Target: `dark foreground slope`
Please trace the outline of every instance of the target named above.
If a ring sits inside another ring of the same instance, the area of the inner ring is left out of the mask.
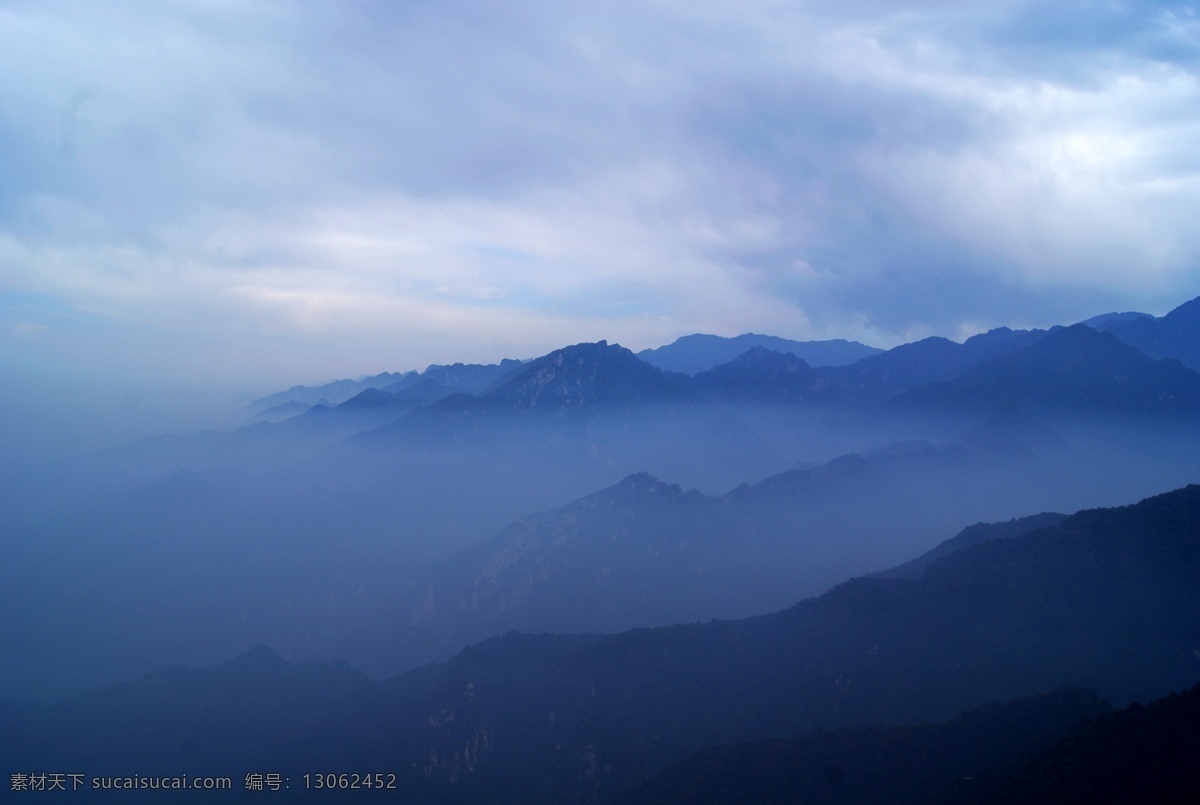
[[[925,803],[959,779],[991,766],[1043,749],[1079,725],[1080,721],[1097,717],[1112,709],[1090,691],[1066,687],[1052,693],[976,708],[944,723],[882,728],[852,728],[815,732],[807,735],[726,745],[705,750],[657,775],[622,801],[629,804],[674,803],[714,804],[719,803]]]
[[[460,801],[578,801],[615,798],[704,747],[851,726],[880,726],[946,720],[969,708],[1073,685],[1090,688],[1120,706],[1191,686],[1200,675],[1200,487],[1192,486],[1124,508],[1080,512],[1054,527],[966,548],[935,562],[917,579],[858,579],[777,614],[746,620],[637,630],[609,637],[506,635],[467,649],[448,662],[373,684],[338,666],[290,666],[264,653],[209,672],[168,672],[51,707],[6,707],[0,754],[15,769],[76,769],[92,775],[119,768],[144,773],[233,774],[276,770],[296,781],[311,770],[390,772],[409,796]]]
[[[1155,803],[1192,803],[1200,801],[1200,776],[1196,772],[1196,762],[1200,755],[1200,684],[1181,694],[1172,694],[1147,706],[1135,704],[1122,711],[1089,721],[1044,750],[1026,756],[1013,763],[960,781],[935,801],[948,804],[996,805],[1017,802]]]

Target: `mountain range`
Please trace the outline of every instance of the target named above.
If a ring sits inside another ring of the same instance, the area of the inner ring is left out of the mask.
[[[604,341],[569,345],[533,359],[446,365],[287,390],[252,403],[244,427],[154,438],[46,465],[0,468],[0,696],[0,754],[18,768],[288,775],[301,799],[304,772],[389,772],[400,794],[423,801],[664,801],[726,791],[731,799],[877,801],[884,790],[906,800],[987,801],[1041,795],[1056,775],[1080,781],[1092,758],[1165,722],[1185,747],[1189,694],[1138,710],[1113,710],[1183,690],[1200,679],[1200,486],[1200,298],[1161,316],[1117,312],[1043,330],[994,329],[959,343],[934,337],[882,351],[846,342],[793,342],[762,336],[692,336],[641,354]]]
[[[1187,688],[1200,676],[1200,587],[1200,487],[1191,486],[1122,508],[1081,511],[1052,526],[966,545],[935,560],[916,578],[858,578],[769,616],[623,632],[612,636],[510,634],[482,642],[441,663],[376,683],[340,663],[292,665],[262,646],[215,670],[170,669],[53,705],[5,702],[1,752],[15,768],[68,768],[92,775],[134,766],[143,774],[245,774],[256,770],[280,772],[298,789],[306,771],[395,773],[397,792],[429,801],[605,801],[641,790],[646,795],[724,768],[768,775],[776,750],[816,758],[823,785],[881,786],[859,779],[845,746],[923,746],[922,754],[879,759],[872,775],[891,773],[922,790],[1050,743],[1105,707],[1087,694],[1070,691],[997,710],[975,708],[1072,686],[1089,688],[1120,707]],[[698,751],[735,741],[758,741],[808,735],[776,749],[734,749],[719,764],[698,759],[656,778]],[[945,727],[898,730],[900,724],[941,722]],[[956,746],[953,763],[937,749],[941,741]],[[867,726],[891,728],[891,732],[862,732]]]
[[[933,338],[872,354],[846,365],[813,365],[797,355],[756,347],[690,377],[659,369],[614,343],[575,344],[532,360],[387,373],[336,387],[301,414],[238,429],[159,437],[54,466],[19,471],[3,494],[13,538],[6,541],[0,579],[14,608],[43,613],[7,627],[0,688],[36,696],[61,695],[172,661],[216,660],[250,640],[268,640],[289,657],[344,657],[374,674],[390,675],[508,629],[611,630],[767,612],[853,576],[874,573],[922,553],[972,523],[1124,502],[1199,479],[1196,373],[1175,356],[1154,358],[1119,340],[1119,325],[1141,322],[1187,338],[1191,302],[1162,318],[1108,314],[1088,326],[993,330],[959,343]],[[73,636],[50,648],[38,634],[53,632]]]

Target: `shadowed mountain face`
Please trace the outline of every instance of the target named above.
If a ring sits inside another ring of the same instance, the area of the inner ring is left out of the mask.
[[[299,779],[308,768],[396,770],[398,789],[407,795],[472,801],[510,800],[558,802],[613,798],[636,787],[656,772],[710,745],[848,726],[886,725],[951,719],[964,709],[1071,685],[1090,687],[1120,705],[1186,687],[1200,675],[1200,588],[1200,487],[1192,486],[1123,508],[1080,512],[1056,526],[967,547],[932,563],[919,579],[859,579],[773,615],[746,620],[638,630],[608,637],[510,635],[480,643],[443,665],[426,667],[379,684],[366,681],[341,665],[291,666],[262,649],[214,671],[172,670],[53,706],[5,704],[0,752],[18,767],[125,768],[141,752],[139,768],[147,774],[273,768]]]

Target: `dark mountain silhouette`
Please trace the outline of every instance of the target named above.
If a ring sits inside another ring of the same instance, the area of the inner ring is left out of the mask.
[[[1111,333],[1122,341],[1157,359],[1173,358],[1196,371],[1200,371],[1200,296],[1179,306],[1161,318],[1139,315],[1129,318],[1121,317],[1111,318],[1094,323],[1088,322],[1091,326]]]
[[[1102,715],[1085,723],[1047,748],[1032,753],[1001,768],[992,768],[958,781],[949,791],[932,799],[939,803],[995,803],[1030,802],[1145,803],[1182,804],[1195,802],[1200,795],[1200,781],[1195,772],[1196,757],[1200,757],[1200,684],[1182,693],[1169,695],[1148,705],[1133,704],[1121,712]],[[999,766],[998,758],[989,765]]]
[[[469,679],[475,681],[469,710],[459,708],[453,724],[442,724],[443,746],[461,745],[488,724],[492,770],[505,777],[545,780],[551,767],[569,789],[559,796],[611,795],[635,783],[638,778],[705,745],[763,735],[781,735],[852,724],[894,724],[951,717],[964,708],[1070,684],[1089,685],[1118,702],[1158,696],[1191,683],[1200,669],[1193,651],[1200,635],[1192,614],[1200,600],[1194,577],[1200,558],[1200,487],[1191,487],[1126,508],[1079,513],[1056,528],[967,548],[933,564],[919,581],[859,579],[777,615],[745,621],[641,630],[592,641],[559,653],[517,635],[483,643],[446,665],[446,689],[458,702]],[[465,796],[488,789],[486,763],[477,763],[472,781],[460,783]],[[502,732],[515,742],[504,746]]]
[[[630,795],[620,799],[623,803],[794,803],[926,803],[958,779],[1043,748],[1076,727],[1081,721],[1106,714],[1112,708],[1089,691],[1066,687],[1053,693],[975,708],[945,723],[821,731],[804,736],[727,745],[708,749],[660,773]],[[1006,801],[1047,801],[1021,798]]]
[[[857,342],[839,339],[824,341],[799,342],[768,335],[744,334],[730,338],[704,334],[696,334],[682,337],[668,345],[639,352],[638,358],[661,369],[691,375],[704,371],[732,360],[750,349],[759,347],[778,352],[795,354],[812,366],[832,366],[849,364],[880,351]]]

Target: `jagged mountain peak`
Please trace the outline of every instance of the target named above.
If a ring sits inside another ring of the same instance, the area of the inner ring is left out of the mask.
[[[530,363],[528,367],[485,395],[489,400],[518,408],[570,409],[593,404],[631,401],[678,400],[690,397],[690,393],[674,383],[660,370],[640,360],[628,349],[602,340],[598,342],[576,344],[552,352]]]
[[[614,485],[582,499],[578,502],[585,508],[593,508],[598,505],[607,504],[616,501],[626,502],[632,499],[656,499],[660,501],[675,502],[694,496],[697,500],[704,499],[704,495],[695,490],[685,491],[679,484],[664,482],[648,472],[640,472],[629,475]]]

